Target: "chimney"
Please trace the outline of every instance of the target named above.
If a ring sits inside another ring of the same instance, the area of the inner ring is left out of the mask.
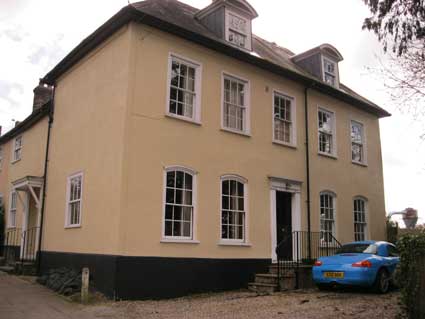
[[[48,102],[52,99],[53,86],[48,86],[48,85],[40,83],[33,91],[34,93],[33,107],[33,111],[35,111],[46,104]]]
[[[16,127],[22,122],[19,121],[15,121],[15,127]]]

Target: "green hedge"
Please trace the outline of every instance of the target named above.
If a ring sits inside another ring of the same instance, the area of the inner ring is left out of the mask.
[[[397,274],[397,281],[401,288],[401,300],[409,319],[425,318],[425,233],[417,235],[406,235],[401,237],[397,244],[397,246],[400,252],[400,268]]]

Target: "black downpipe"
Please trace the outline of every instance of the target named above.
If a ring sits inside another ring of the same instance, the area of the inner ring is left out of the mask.
[[[309,142],[309,126],[308,113],[309,115],[308,108],[308,90],[315,84],[305,87],[305,130],[306,138],[305,142],[306,154],[306,172],[307,194],[307,215],[308,237],[308,259],[311,260],[311,207],[310,184],[310,162],[309,149],[310,151]]]
[[[42,198],[41,217],[39,234],[37,264],[37,275],[40,276],[41,274],[41,249],[42,243],[43,227],[44,221],[45,201],[46,197],[47,179],[47,174],[49,158],[49,151],[50,141],[51,129],[53,121],[54,106],[55,96],[55,88],[53,85],[53,89],[51,102],[48,117],[48,128],[46,146],[45,161],[44,165],[43,184],[44,182],[43,189]]]

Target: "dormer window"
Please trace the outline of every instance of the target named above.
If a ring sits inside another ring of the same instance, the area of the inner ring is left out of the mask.
[[[337,71],[336,63],[326,58],[323,58],[323,79],[326,83],[335,87],[337,82],[336,80],[337,76]]]
[[[245,48],[247,43],[248,25],[247,20],[237,16],[233,13],[229,13],[228,16],[228,41],[240,47]]]
[[[210,5],[196,13],[195,17],[220,39],[235,47],[249,51],[252,51],[252,20],[259,16],[258,14],[252,6],[245,0],[213,0]]]
[[[315,77],[321,80],[327,84],[336,88],[339,88],[339,80],[338,63],[344,59],[337,49],[329,44],[323,44],[319,46],[292,57],[291,60],[299,66],[311,74]]]

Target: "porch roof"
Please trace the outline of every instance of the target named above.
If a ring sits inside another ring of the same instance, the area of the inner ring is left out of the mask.
[[[43,186],[44,179],[43,177],[31,176],[26,176],[24,177],[19,179],[12,182],[13,187],[15,190],[19,190],[26,191],[28,186],[39,188]]]

